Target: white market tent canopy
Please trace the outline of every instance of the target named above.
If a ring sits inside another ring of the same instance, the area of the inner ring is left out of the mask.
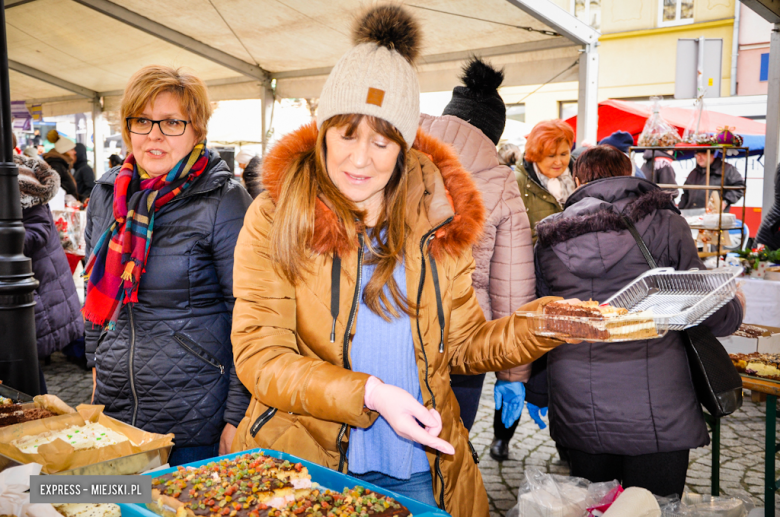
[[[371,3],[364,0],[124,0],[120,3],[107,0],[6,0],[6,18],[12,100],[24,100],[30,105],[40,103],[45,117],[86,111],[117,110],[126,81],[138,69],[151,63],[187,67],[207,82],[212,100],[264,99],[264,105],[276,98],[317,98],[330,69],[350,45],[351,26],[356,13]],[[594,113],[583,118],[583,135],[595,131],[597,68],[596,44],[599,34],[556,4],[569,6],[567,0],[410,0],[403,3],[419,18],[423,29],[423,49],[418,68],[422,92],[449,90],[457,85],[461,66],[471,54],[489,58],[493,64],[505,67],[505,86],[580,80],[580,114]]]

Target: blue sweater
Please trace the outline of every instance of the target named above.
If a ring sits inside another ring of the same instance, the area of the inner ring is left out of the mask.
[[[362,292],[375,269],[375,265],[363,265],[360,302],[356,324],[356,334],[352,343],[351,354],[353,370],[370,374],[380,379],[385,383],[404,389],[422,403],[422,397],[409,316],[401,313],[401,317],[388,322],[370,310],[363,301]],[[398,436],[381,415],[370,428],[352,428],[348,451],[349,470],[354,473],[379,472],[398,479],[409,479],[413,473],[428,472],[430,468],[423,446]],[[401,292],[406,295],[405,269],[402,263],[394,270],[394,278]],[[389,290],[385,289],[388,299],[392,300]]]

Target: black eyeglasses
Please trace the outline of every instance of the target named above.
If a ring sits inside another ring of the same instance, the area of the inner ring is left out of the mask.
[[[179,136],[183,135],[189,122],[187,121],[176,119],[153,120],[143,117],[127,117],[126,120],[127,127],[130,132],[135,134],[146,135],[150,133],[156,123],[164,136]]]

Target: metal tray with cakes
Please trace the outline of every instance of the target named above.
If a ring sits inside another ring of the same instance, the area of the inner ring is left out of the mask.
[[[669,331],[680,331],[697,325],[723,306],[735,296],[737,288],[736,281],[743,269],[738,267],[725,267],[707,271],[676,271],[671,268],[659,268],[651,270],[641,275],[603,303],[572,301],[555,302],[548,304],[539,312],[519,313],[529,318],[533,332],[537,335],[573,340],[600,342],[616,342],[660,338]]]

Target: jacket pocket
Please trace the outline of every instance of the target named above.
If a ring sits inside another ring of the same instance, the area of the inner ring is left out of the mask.
[[[273,418],[278,409],[269,407],[253,422],[250,428],[250,434],[254,439],[258,433],[265,424]]]
[[[189,353],[203,362],[219,370],[221,376],[225,371],[225,367],[221,364],[217,358],[184,334],[175,332],[173,336],[176,342]]]

